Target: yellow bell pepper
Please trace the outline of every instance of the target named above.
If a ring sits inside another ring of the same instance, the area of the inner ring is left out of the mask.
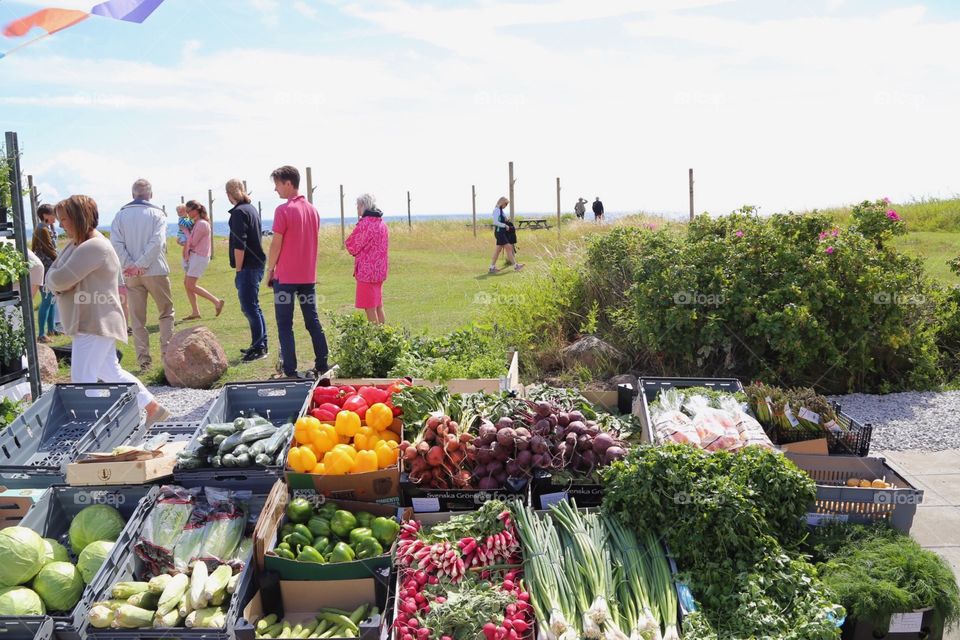
[[[373,428],[378,431],[382,430],[390,426],[393,421],[393,413],[389,407],[383,403],[376,403],[369,407],[365,415],[366,423]]]
[[[376,471],[378,468],[378,457],[376,453],[372,451],[359,451],[351,469],[351,473],[359,473]]]
[[[358,454],[356,450],[353,446],[345,444],[338,444],[332,449],[335,451],[342,451],[350,458],[351,462],[355,460]]]
[[[349,472],[353,466],[353,460],[349,454],[343,449],[334,448],[324,456],[323,465],[326,475],[343,475]]]
[[[345,410],[339,412],[336,417],[335,426],[338,435],[352,438],[361,429],[361,422],[358,414],[354,412]]]
[[[399,444],[400,440],[400,436],[396,433],[390,429],[385,429],[378,432],[380,439],[392,441]]]
[[[378,468],[382,469],[390,467],[397,462],[398,454],[397,450],[390,447],[387,441],[380,440],[375,447],[374,451],[377,457]]]
[[[354,437],[353,442],[354,445],[357,450],[373,450],[377,442],[381,441],[381,438],[376,430],[369,426],[365,426],[360,429]]]
[[[317,419],[309,416],[305,416],[298,419],[295,424],[295,438],[298,444],[306,444],[312,441],[311,434],[319,427],[320,423]]]
[[[311,473],[317,465],[317,459],[315,454],[310,448],[304,447],[292,447],[288,455],[288,464],[293,471],[300,473]]]
[[[325,466],[322,462],[317,464],[313,471],[314,474],[322,475],[326,475],[327,473],[325,469]]]
[[[316,449],[317,453],[321,455],[326,453],[339,443],[339,438],[333,425],[320,423],[317,429],[312,435],[312,443]]]

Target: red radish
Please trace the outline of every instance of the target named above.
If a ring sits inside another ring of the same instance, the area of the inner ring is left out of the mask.
[[[409,628],[410,627],[415,628],[419,627],[419,620],[416,618],[411,618],[408,623]]]

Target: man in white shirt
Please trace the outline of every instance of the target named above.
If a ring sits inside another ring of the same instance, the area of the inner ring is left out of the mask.
[[[159,313],[160,344],[161,360],[173,334],[174,312],[166,253],[166,214],[149,201],[153,196],[151,183],[144,179],[138,179],[132,186],[133,201],[122,207],[115,217],[111,227],[111,242],[118,255],[127,289],[128,302],[137,359],[141,370],[149,369],[152,365],[149,336],[146,327],[147,303],[148,295],[153,298]]]

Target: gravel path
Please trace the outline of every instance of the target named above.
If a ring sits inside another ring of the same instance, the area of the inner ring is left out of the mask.
[[[943,392],[909,392],[880,395],[854,394],[831,398],[840,404],[843,411],[861,423],[872,423],[873,431],[871,445],[871,454],[878,451],[919,449],[936,451],[960,448],[960,391]]]
[[[219,393],[219,390],[208,390],[186,389],[164,386],[148,386],[148,390],[155,395],[158,401],[171,412],[171,421],[198,421],[203,417],[213,401]]]

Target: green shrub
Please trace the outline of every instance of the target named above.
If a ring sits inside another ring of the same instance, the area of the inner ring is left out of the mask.
[[[858,232],[867,238],[874,240],[880,247],[894,236],[906,234],[906,225],[898,213],[892,207],[888,198],[875,201],[864,201],[854,206],[851,212],[851,230]]]
[[[339,367],[339,376],[347,378],[364,377],[380,378],[389,376],[401,355],[409,343],[407,333],[401,328],[370,323],[361,313],[333,315],[331,325],[336,336],[333,342],[333,360]]]

